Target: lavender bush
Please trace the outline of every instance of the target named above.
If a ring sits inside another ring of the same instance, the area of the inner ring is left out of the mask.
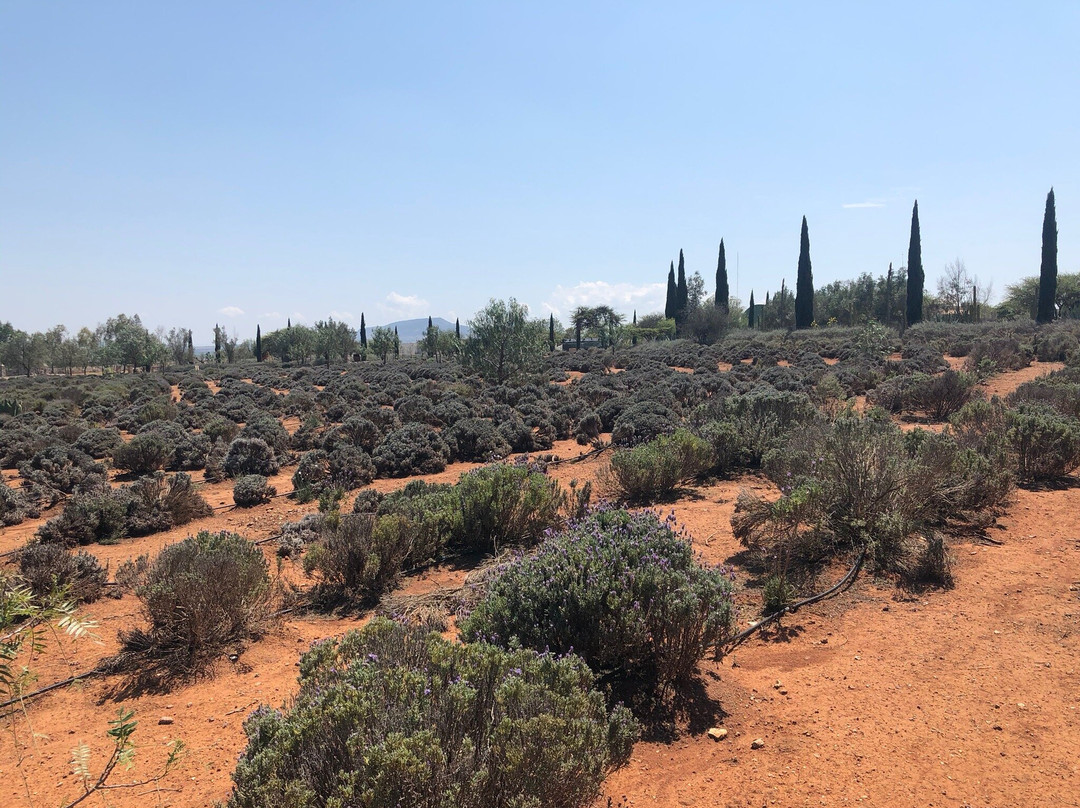
[[[733,625],[732,572],[722,568],[704,566],[696,559],[687,537],[673,528],[674,516],[662,521],[655,513],[601,508],[543,543],[535,556],[524,557],[503,569],[479,604],[461,625],[462,637],[469,641],[482,640],[505,646],[518,643],[525,647],[579,655],[596,671],[643,695],[665,695],[676,681],[689,676],[707,648],[725,640]]]

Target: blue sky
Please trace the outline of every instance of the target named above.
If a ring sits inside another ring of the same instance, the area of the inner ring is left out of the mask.
[[[465,320],[491,297],[517,297],[539,316],[598,301],[641,312],[661,308],[667,265],[684,248],[689,271],[701,271],[711,293],[719,239],[725,238],[733,284],[743,300],[794,281],[801,216],[808,217],[815,282],[820,284],[905,262],[911,203],[919,198],[927,285],[956,257],[1000,296],[1008,282],[1038,272],[1042,209],[1051,184],[1057,192],[1061,271],[1080,271],[1080,47],[1080,4],[1046,2],[1031,10],[1015,3],[472,3],[4,2],[0,8],[0,317],[27,329],[93,325],[118,312],[139,313],[148,325],[191,327],[205,343],[216,320],[241,335],[329,315],[372,324],[428,314]]]

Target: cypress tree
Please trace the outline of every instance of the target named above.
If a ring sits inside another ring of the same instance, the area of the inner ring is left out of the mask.
[[[366,361],[367,344],[366,325],[364,313],[362,311],[359,335],[361,350],[361,360]]]
[[[433,327],[433,321],[431,316],[429,314],[427,328],[430,329]]]
[[[400,356],[400,341],[398,332],[398,328],[399,327],[395,326],[394,331],[394,354],[396,358]]]
[[[795,308],[795,329],[803,329],[811,327],[813,320],[813,300],[814,294],[807,221],[805,215],[802,220],[797,278]]]
[[[632,335],[632,345],[636,346],[637,342],[636,323],[637,325],[636,308],[633,312],[633,324],[635,328]]]
[[[555,349],[555,337],[554,322],[553,313],[549,313],[549,349],[553,352]]]
[[[461,340],[460,323],[459,318],[455,318],[455,335],[458,340]]]
[[[216,362],[220,363],[221,341],[221,335],[219,327],[216,323],[214,329],[214,338],[215,360]]]
[[[287,318],[287,329],[291,329],[291,318]]]
[[[906,300],[906,322],[908,326],[922,321],[923,313],[924,273],[921,258],[921,239],[917,200],[913,207],[908,256]]]
[[[1055,305],[1057,281],[1057,232],[1055,198],[1052,187],[1046,201],[1042,234],[1042,255],[1036,321],[1041,324],[1051,322],[1055,316]]]
[[[730,293],[726,265],[726,258],[723,238],[719,246],[718,264],[716,274],[716,289],[714,302],[716,307],[722,309],[725,313],[729,313],[729,299]]]
[[[258,362],[262,361],[261,329],[261,328],[257,323],[257,330],[255,346],[256,358]]]
[[[886,295],[885,318],[885,324],[890,326],[893,303],[893,265],[890,261],[886,278]]]
[[[755,326],[755,304],[753,291],[751,291],[748,310],[748,327],[752,330]]]
[[[686,279],[683,252],[680,248],[678,272],[676,314],[676,318],[680,325],[687,312],[688,302],[688,289]]]
[[[672,260],[669,270],[667,285],[667,291],[664,314],[666,319],[674,319],[676,315],[678,293],[675,278],[674,263]]]

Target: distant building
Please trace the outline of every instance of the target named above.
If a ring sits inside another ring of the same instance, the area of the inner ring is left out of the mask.
[[[595,338],[582,338],[580,344],[582,349],[589,348],[596,348],[601,347],[600,341]],[[575,350],[577,347],[577,343],[576,339],[562,339],[561,350],[566,351]]]

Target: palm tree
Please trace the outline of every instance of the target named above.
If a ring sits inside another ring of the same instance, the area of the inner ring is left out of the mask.
[[[576,344],[576,349],[580,350],[581,346],[581,339],[582,329],[587,330],[597,324],[597,320],[594,308],[583,306],[578,306],[571,314],[571,322],[575,330]]]

